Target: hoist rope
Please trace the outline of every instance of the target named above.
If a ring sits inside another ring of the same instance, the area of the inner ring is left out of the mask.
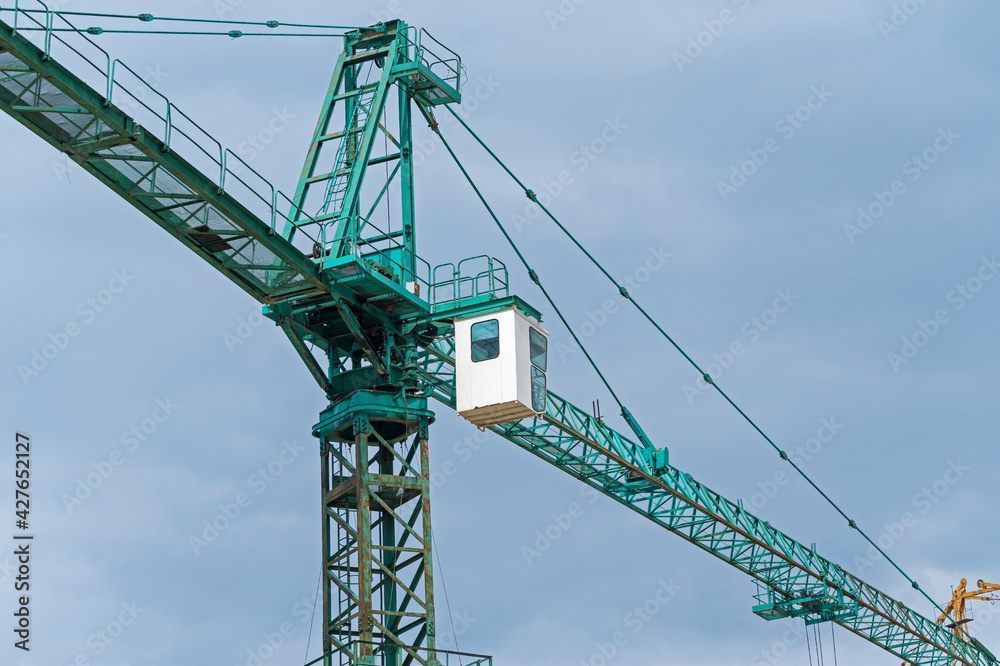
[[[310,623],[308,632],[304,659],[304,663],[308,662],[308,658],[315,617],[323,574],[322,567],[317,582],[316,590],[314,594],[314,603],[310,619]]]
[[[945,610],[932,598],[852,519],[801,469],[725,391],[694,360],[632,296],[557,218],[550,211],[537,197],[534,192],[523,183],[492,150],[448,104],[444,106],[469,133],[489,154],[517,184],[525,193],[585,255],[594,265],[645,318],[694,368],[705,382],[712,386],[767,443],[778,453],[780,458],[786,462],[847,521],[850,528],[855,530],[873,547],[918,591],[938,610],[947,616]],[[509,242],[513,243],[504,230]],[[494,214],[494,219],[500,225]]]
[[[809,658],[809,662],[810,666],[814,665],[813,664],[812,655],[812,651],[810,643],[809,631],[809,627],[807,624],[805,627],[805,633],[807,645],[807,653]]]
[[[455,626],[449,598],[440,554],[440,550],[436,542],[436,536],[432,530],[431,534],[433,549],[433,554],[437,559],[437,571],[439,572],[446,603],[449,620],[455,645],[456,652],[460,652],[460,648],[458,640],[458,634]],[[459,657],[459,666],[464,666],[461,657]]]

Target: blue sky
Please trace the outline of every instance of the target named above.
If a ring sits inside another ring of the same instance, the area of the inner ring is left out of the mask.
[[[784,448],[801,450],[802,467],[942,603],[961,577],[1000,582],[1000,448],[998,442],[1000,279],[995,279],[999,240],[998,4],[968,0],[939,1],[497,2],[356,2],[340,10],[320,2],[130,2],[128,11],[233,19],[365,24],[395,15],[427,30],[462,56],[470,76],[462,114],[532,188],[544,192],[568,172],[551,208],[666,328],[701,364],[718,364],[717,380]],[[265,664],[303,664],[319,567],[318,462],[310,431],[324,402],[280,330],[260,322],[255,301],[5,114],[0,122],[0,437],[24,430],[33,437],[34,646],[28,659],[4,640],[0,661],[13,664],[241,665],[268,643],[281,643]],[[583,494],[575,480],[439,407],[432,435],[432,468],[440,472],[434,493],[439,623],[465,651],[496,655],[498,665],[597,664],[602,646],[621,630],[628,638],[608,664],[712,666],[806,663],[806,644],[793,621],[767,623],[751,613],[753,585],[735,570],[604,498]],[[447,127],[448,136],[623,399],[673,464],[731,499],[742,499],[771,523],[926,615],[933,610],[800,480],[782,476],[780,461],[646,324],[547,222],[526,217],[525,200],[461,133]],[[155,72],[166,95],[233,149],[280,118],[282,127],[252,165],[287,191],[293,188],[340,44],[331,41],[103,36],[101,44],[140,72]],[[418,250],[432,265],[488,252],[515,266],[514,258],[443,150],[421,126],[424,149],[417,178]],[[543,310],[553,345],[549,386],[578,405],[613,404],[552,312]],[[195,552],[188,541],[242,491],[253,500],[208,547]],[[17,368],[70,323],[81,331],[37,376],[24,379]],[[836,650],[845,663],[896,664],[894,657],[838,629]],[[980,605],[971,631],[998,653],[996,607]],[[576,504],[574,519],[537,559],[524,551]],[[64,501],[88,475],[105,469],[117,450],[112,473],[78,505]],[[539,308],[545,301],[523,273],[513,270],[514,290]],[[123,11],[124,3],[68,0],[66,10]],[[670,600],[642,619],[634,610],[668,589]],[[111,642],[99,637],[121,617],[134,620]],[[13,454],[0,457],[0,479],[13,479]],[[11,580],[3,581],[4,615],[10,619]],[[0,535],[15,529],[5,504]],[[319,656],[316,630],[307,654]]]

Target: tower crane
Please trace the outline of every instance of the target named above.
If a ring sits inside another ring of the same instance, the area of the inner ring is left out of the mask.
[[[976,645],[982,645],[968,631],[967,626],[973,619],[967,615],[967,605],[969,601],[977,600],[994,602],[1000,599],[993,594],[1000,591],[1000,584],[990,583],[985,582],[981,579],[977,581],[977,588],[973,590],[967,589],[968,581],[964,577],[953,591],[951,599],[936,621],[938,625],[943,625],[952,630],[955,634]],[[907,666],[908,662],[904,662],[902,666]]]
[[[1000,585],[993,583],[987,583],[980,579],[977,583],[977,590],[967,590],[968,581],[963,578],[953,593],[952,599],[937,620],[938,624],[943,624],[949,617],[953,615],[952,621],[945,626],[952,629],[957,634],[964,634],[968,637],[968,632],[964,625],[972,621],[972,617],[967,617],[966,610],[967,602],[974,600],[991,601],[1000,600],[1000,597],[992,595],[1000,590]]]
[[[834,623],[912,664],[994,666],[997,658],[967,634],[928,619],[673,466],[665,448],[654,445],[624,405],[621,413],[633,436],[626,436],[548,389],[541,312],[510,291],[506,265],[487,255],[432,268],[417,252],[412,128],[414,112],[436,128],[435,112],[460,103],[464,71],[460,57],[426,32],[397,19],[346,32],[295,193],[287,197],[150,85],[142,96],[122,83],[124,74],[143,80],[91,39],[101,31],[75,27],[75,15],[22,4],[0,9],[0,109],[68,157],[263,305],[263,313],[280,327],[329,401],[312,430],[318,439],[322,489],[322,664],[432,665],[458,661],[436,644],[429,463],[433,399],[748,575],[762,589],[753,611],[765,619],[802,618],[808,623]],[[402,216],[396,229],[378,227],[375,212],[396,191]],[[492,664],[490,657],[475,656],[464,663]],[[541,286],[537,273],[525,265],[532,280]]]

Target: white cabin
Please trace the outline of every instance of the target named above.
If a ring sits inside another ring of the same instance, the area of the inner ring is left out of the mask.
[[[544,412],[546,405],[547,333],[538,323],[524,315],[516,307],[454,321],[455,334],[457,413],[479,427],[518,420]]]

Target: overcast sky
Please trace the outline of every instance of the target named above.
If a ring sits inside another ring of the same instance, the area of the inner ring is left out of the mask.
[[[299,2],[145,0],[126,11],[209,18],[363,24],[397,16],[426,29],[460,55],[469,72],[463,114],[537,193],[565,181],[550,207],[678,340],[781,446],[799,452],[803,468],[943,605],[960,579],[1000,581],[1000,458],[998,412],[1000,357],[998,45],[998,3],[967,0],[612,2],[607,0]],[[312,429],[324,398],[280,330],[260,322],[256,302],[98,182],[6,115],[0,115],[0,436],[10,443],[0,461],[0,537],[12,534],[13,437],[17,429],[33,437],[33,649],[29,657],[11,647],[12,580],[3,581],[0,663],[31,665],[243,665],[281,639],[266,665],[303,665],[320,562],[319,469]],[[583,494],[579,482],[435,404],[430,463],[440,479],[433,493],[440,645],[496,656],[497,665],[601,664],[601,646],[625,634],[609,664],[719,666],[809,663],[800,621],[767,622],[752,614],[754,587],[748,577],[607,499]],[[615,387],[654,441],[670,448],[671,463],[731,499],[741,499],[772,524],[929,617],[934,609],[802,482],[783,475],[779,458],[695,374],[546,221],[524,221],[526,200],[465,137],[449,127],[456,148]],[[232,148],[280,124],[252,165],[286,190],[293,189],[340,44],[327,40],[103,35],[100,43],[138,72],[153,72],[176,105]],[[440,146],[416,120],[424,150],[417,176],[418,250],[432,265],[488,252],[515,266],[513,255]],[[552,312],[542,309],[553,342],[548,386],[584,408],[599,397],[610,423],[627,433],[610,400]],[[899,660],[837,627],[836,648],[844,663],[897,665]],[[253,500],[209,546],[196,552],[188,540],[243,491]],[[53,336],[75,324],[81,331],[35,376],[19,371]],[[970,630],[1000,654],[998,606],[978,605]],[[515,291],[540,309],[545,301],[521,270],[511,270]],[[125,11],[126,2],[62,0],[66,10]],[[111,285],[120,292],[91,315],[85,304]],[[90,495],[79,484],[117,460]],[[546,531],[557,535],[536,558],[528,554]],[[307,657],[321,654],[317,619]],[[262,483],[257,471],[271,464],[281,472]]]

